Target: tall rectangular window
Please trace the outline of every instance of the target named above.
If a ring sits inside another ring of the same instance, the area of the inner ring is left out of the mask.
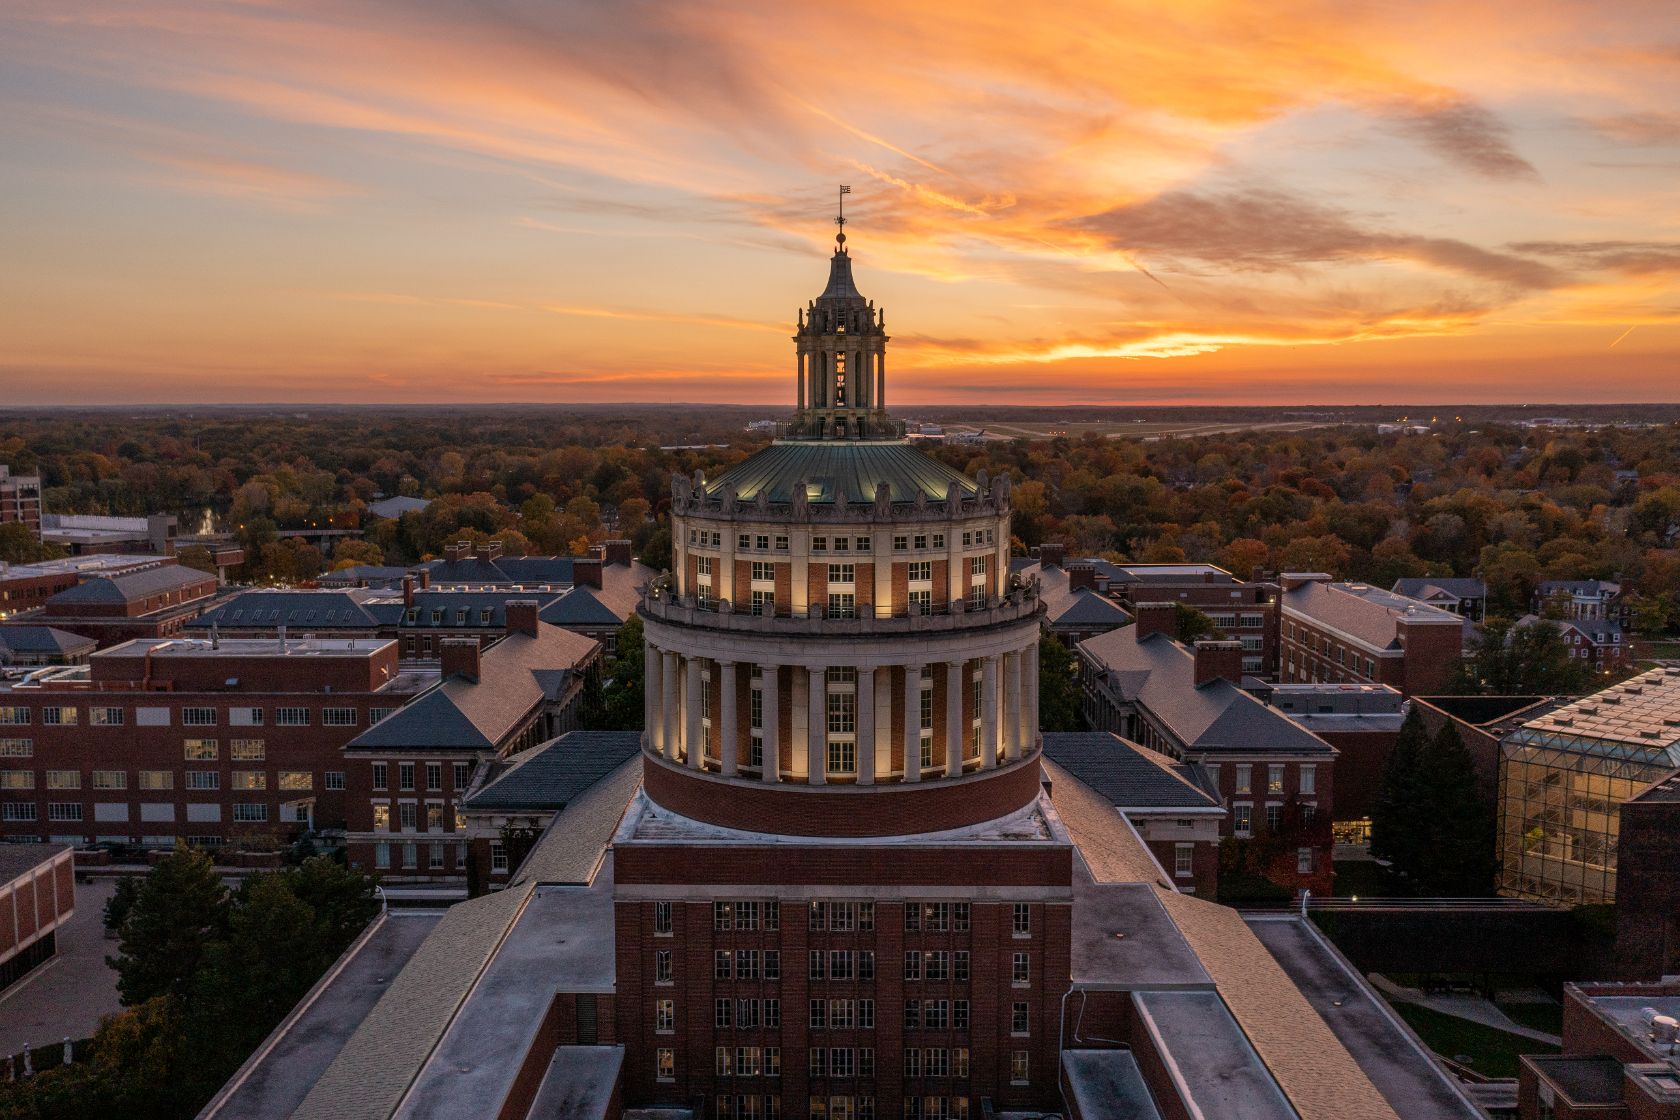
[[[1014,903],[1012,909],[1012,935],[1017,936],[1030,936],[1031,930],[1031,907],[1029,903]]]

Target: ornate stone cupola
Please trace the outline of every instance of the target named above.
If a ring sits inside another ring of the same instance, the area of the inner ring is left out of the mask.
[[[839,227],[826,290],[799,312],[797,333],[793,336],[797,347],[798,410],[788,434],[791,439],[865,439],[898,438],[903,427],[886,415],[885,354],[887,339],[883,312],[859,292],[854,284],[842,213],[835,219]]]

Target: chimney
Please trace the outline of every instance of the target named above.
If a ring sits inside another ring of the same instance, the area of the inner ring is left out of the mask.
[[[414,607],[415,578],[411,575],[405,575],[402,580],[402,596],[405,609]]]
[[[1066,546],[1064,542],[1040,544],[1038,552],[1041,566],[1046,567],[1060,567],[1064,565],[1066,553]]]
[[[443,639],[440,646],[440,662],[443,679],[459,676],[476,683],[480,678],[480,666],[481,648],[477,637],[449,637]]]
[[[430,568],[423,567],[416,570],[417,586],[417,590],[427,590],[430,585]]]
[[[444,549],[445,561],[453,563],[465,559],[472,555],[472,544],[468,541],[458,541],[451,544],[446,545]]]
[[[632,542],[624,539],[611,539],[603,542],[601,547],[603,560],[606,566],[620,566],[629,567],[633,562]]]
[[[507,635],[522,634],[535,638],[538,634],[538,620],[539,602],[534,599],[507,600],[505,606]]]
[[[603,589],[603,573],[602,560],[600,556],[573,558],[573,584]]]
[[[1069,591],[1085,588],[1096,589],[1096,571],[1093,565],[1086,563],[1074,563],[1066,566]]]
[[[1242,672],[1242,646],[1240,641],[1201,640],[1194,643],[1194,683],[1199,688],[1221,677],[1240,687]]]
[[[1136,640],[1141,641],[1154,634],[1161,633],[1171,637],[1177,633],[1177,604],[1172,602],[1141,602],[1134,605]]]
[[[474,555],[481,560],[492,561],[500,557],[502,550],[501,541],[491,540],[475,547]]]
[[[1255,565],[1251,570],[1250,577],[1250,581],[1257,583],[1264,582],[1266,578],[1266,569],[1261,565]]]

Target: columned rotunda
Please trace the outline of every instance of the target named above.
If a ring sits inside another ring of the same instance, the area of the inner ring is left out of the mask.
[[[734,828],[815,836],[883,836],[939,831],[1001,817],[1032,802],[1038,790],[1037,663],[1040,606],[1036,585],[1012,579],[1009,568],[1010,502],[1008,479],[971,479],[915,449],[887,413],[884,314],[858,292],[842,234],[824,292],[800,312],[796,336],[798,410],[774,444],[715,478],[675,478],[672,499],[673,572],[650,585],[640,609],[646,636],[645,790],[657,804],[689,818]]]

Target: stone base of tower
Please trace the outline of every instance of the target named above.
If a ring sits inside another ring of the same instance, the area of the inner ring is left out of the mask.
[[[617,989],[614,1019],[626,1028],[623,1097],[626,1107],[690,1107],[704,1099],[708,1115],[804,1117],[823,1116],[895,1118],[913,1114],[980,1117],[982,1099],[998,1110],[1058,1111],[1057,1057],[1060,1004],[1071,966],[1073,846],[1046,797],[1036,798],[996,822],[935,834],[877,840],[794,838],[725,830],[683,818],[645,797],[633,806],[614,840]]]

